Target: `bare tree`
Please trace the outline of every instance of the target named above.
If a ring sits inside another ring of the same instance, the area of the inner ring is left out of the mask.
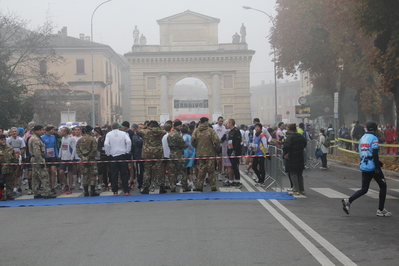
[[[32,102],[31,96],[33,91],[37,89],[58,89],[63,87],[64,85],[56,74],[49,72],[47,65],[55,65],[63,62],[62,56],[56,54],[51,47],[51,39],[53,38],[51,25],[47,23],[34,29],[28,29],[28,23],[17,16],[12,14],[4,14],[0,12],[0,112],[2,115],[0,118],[0,123],[3,127],[18,126],[24,126],[26,122],[32,119],[34,112],[33,108],[38,103]]]

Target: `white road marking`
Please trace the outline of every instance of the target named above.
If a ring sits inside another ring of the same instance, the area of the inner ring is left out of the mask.
[[[396,192],[399,192],[399,189],[388,189]]]
[[[23,200],[30,199],[34,199],[34,196],[32,195],[25,195],[15,198],[15,200]]]
[[[241,190],[236,188],[230,187],[219,187],[220,192],[241,192]]]
[[[365,195],[375,199],[379,199],[379,191],[374,190],[370,189],[369,189],[367,193]],[[386,199],[396,199],[398,198],[393,196],[387,195],[386,195]],[[349,188],[354,191],[360,190],[359,189],[359,188]]]
[[[329,188],[309,188],[329,198],[340,198],[340,199],[344,198],[348,198],[349,196],[334,190]]]
[[[323,265],[335,265],[331,260],[326,257],[323,253],[300,232],[295,227],[264,199],[257,199],[283,226],[311,253],[313,257],[317,260]],[[276,200],[270,200],[276,207],[286,215],[311,237],[321,245],[328,251],[338,260],[345,265],[357,265],[351,260],[344,254],[311,228],[294,214],[286,208],[280,203]],[[241,180],[244,186],[250,191],[255,191],[245,180]],[[258,191],[265,192],[265,190],[261,187],[256,187]],[[245,179],[250,180],[248,176],[241,172]]]
[[[68,198],[77,197],[83,194],[84,193],[79,192],[79,193],[74,192],[76,193],[68,194],[64,193],[66,194],[62,194],[58,196],[56,197],[58,198]]]

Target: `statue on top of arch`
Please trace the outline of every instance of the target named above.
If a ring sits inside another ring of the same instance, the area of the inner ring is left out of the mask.
[[[234,44],[236,44],[240,43],[240,35],[236,32],[232,37],[232,43]]]
[[[246,26],[245,28],[244,23],[242,23],[242,25],[240,29],[241,39],[241,43],[246,43]]]
[[[134,45],[139,45],[139,42],[140,32],[137,27],[137,25],[136,25],[133,31]]]
[[[141,34],[139,42],[140,45],[143,46],[147,44],[147,42],[146,37],[142,34]]]

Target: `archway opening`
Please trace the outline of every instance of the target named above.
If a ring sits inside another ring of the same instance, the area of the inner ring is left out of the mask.
[[[209,108],[208,89],[205,83],[199,79],[190,77],[191,78],[185,78],[176,83],[174,87],[172,92],[173,106],[173,119],[179,119],[184,122],[198,121],[200,117],[204,116],[209,117]]]

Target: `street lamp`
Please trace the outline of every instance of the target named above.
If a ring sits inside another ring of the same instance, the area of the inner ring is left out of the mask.
[[[111,0],[107,0],[98,5],[93,12],[91,18],[91,57],[92,79],[92,118],[91,125],[94,126],[95,126],[95,108],[94,89],[94,63],[93,56],[94,58],[93,45],[94,38],[93,33],[93,18],[96,11],[100,6],[108,2],[113,1]]]
[[[67,122],[70,122],[69,111],[70,113],[69,108],[71,104],[70,102],[66,102],[66,105],[68,109],[68,113],[67,118],[68,116]]]
[[[276,51],[274,45],[273,48],[273,52],[274,60],[273,58],[274,66],[274,81],[275,99],[275,120],[276,126],[279,121],[278,122],[277,105],[277,83],[276,64]],[[244,9],[251,9],[260,12],[264,14],[269,18],[272,23],[273,27],[273,31],[276,29],[274,20],[272,16],[261,10],[257,9],[247,6],[243,6]]]

